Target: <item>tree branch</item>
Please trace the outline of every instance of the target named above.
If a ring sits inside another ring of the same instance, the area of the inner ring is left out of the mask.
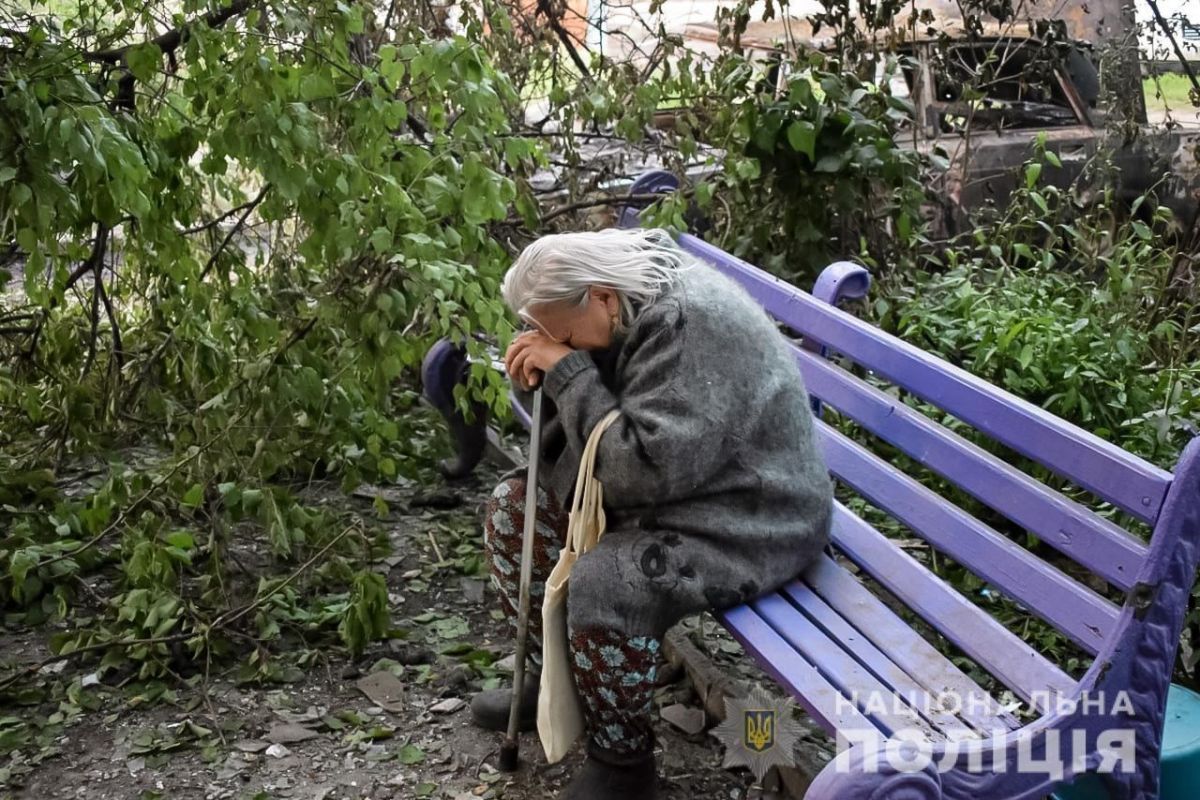
[[[1190,80],[1196,92],[1200,94],[1200,82],[1189,61],[1183,52],[1169,25],[1162,15],[1156,0],[1146,0],[1159,26],[1170,42],[1179,61]]]
[[[669,196],[668,194],[650,193],[643,194],[630,194],[590,199],[564,205],[554,209],[540,216],[539,223],[545,224],[552,220],[569,213],[579,210],[608,205],[628,205],[645,202],[650,203],[659,201]],[[520,218],[511,218],[508,222],[520,222]],[[684,194],[690,194],[690,190],[686,190]]]
[[[578,51],[568,31],[563,27],[560,19],[550,6],[550,0],[537,0],[537,13],[542,14],[565,48],[572,61],[580,71],[583,78],[591,79],[591,73]]]
[[[198,637],[208,638],[213,631],[224,629],[257,609],[296,580],[301,575],[322,560],[328,552],[351,533],[360,530],[360,524],[356,521],[340,532],[268,592],[255,598],[252,602],[241,607],[227,610],[210,623],[192,630],[158,637],[117,639],[113,641],[97,642],[72,650],[56,654],[17,670],[0,680],[0,691],[4,691],[23,678],[35,675],[43,668],[55,663],[73,659],[80,656],[112,648],[177,643]]]
[[[92,292],[91,322],[87,356],[79,378],[86,377],[92,368],[98,348],[98,341],[100,306],[100,286],[102,278],[102,259],[95,257],[98,252],[102,251],[107,239],[107,228],[101,225],[97,234],[96,241],[92,256],[88,261],[92,269],[94,285]]]
[[[113,347],[113,355],[117,367],[115,377],[116,382],[119,382],[124,363],[124,356],[122,340],[119,324],[109,294],[105,287],[101,269],[97,267],[95,291],[104,307],[110,326],[110,331]]]
[[[266,184],[255,198],[243,206],[243,211],[237,222],[228,232],[218,247],[214,250],[200,275],[200,280],[204,280],[215,265],[219,256],[225,249],[236,234],[244,225],[250,213],[262,202],[270,188],[270,184]]]
[[[256,198],[233,208],[209,221],[189,228],[180,229],[178,232],[182,235],[193,235],[205,231],[218,225],[227,219],[249,208],[252,208],[256,202]]]
[[[200,24],[213,29],[221,27],[232,18],[242,15],[254,5],[253,0],[233,0],[229,6],[209,13],[199,20],[195,20],[150,40],[146,44],[155,44],[165,53],[171,53],[186,41],[192,30]],[[93,62],[114,64],[124,61],[126,54],[134,45],[123,46],[84,54],[85,59]]]

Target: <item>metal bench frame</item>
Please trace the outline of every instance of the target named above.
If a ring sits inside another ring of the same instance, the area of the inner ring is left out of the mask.
[[[793,349],[813,400],[826,459],[834,478],[1066,636],[1095,659],[1081,679],[1075,680],[841,503],[836,503],[832,545],[842,559],[827,556],[782,590],[718,615],[735,637],[829,734],[862,742],[842,752],[816,779],[805,795],[812,800],[955,798],[965,800],[1041,797],[1078,774],[1096,772],[1113,798],[1157,798],[1162,728],[1175,655],[1200,555],[1200,437],[1190,442],[1171,474],[838,309],[840,300],[865,296],[871,279],[864,268],[843,261],[825,268],[810,295],[686,233],[681,246],[740,282],[774,318],[803,338]],[[1126,596],[1119,606],[913,479],[820,419],[821,405],[829,406],[1101,578]],[[833,351],[1023,455],[1152,528],[1148,543],[1043,484],[827,358]],[[973,706],[940,710],[914,698],[987,693],[852,574],[849,561],[1041,715],[1026,725],[1002,708]],[[470,425],[456,411],[452,391],[468,369],[466,355],[447,341],[438,343],[427,356],[423,372],[426,396],[450,421],[460,452],[447,474],[464,475],[479,461],[486,442],[483,408]],[[674,177],[657,171],[643,176],[630,191],[642,193],[675,189]],[[1132,733],[1134,757],[1108,772],[1122,742],[1113,731]],[[622,213],[622,225],[637,225],[636,207]],[[871,695],[893,699],[882,708]]]

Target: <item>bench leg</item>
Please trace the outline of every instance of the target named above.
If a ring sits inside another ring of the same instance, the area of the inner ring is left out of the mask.
[[[456,451],[454,459],[441,462],[439,468],[447,478],[458,479],[468,476],[483,458],[487,442],[487,405],[474,402],[470,421],[459,409],[454,397],[454,388],[466,380],[468,362],[466,351],[447,340],[440,340],[429,350],[422,364],[422,394],[446,420]]]

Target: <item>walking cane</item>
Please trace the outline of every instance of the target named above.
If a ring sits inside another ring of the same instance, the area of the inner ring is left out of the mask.
[[[513,772],[518,768],[520,707],[523,691],[530,610],[530,590],[534,539],[537,520],[538,469],[540,449],[543,392],[540,385],[534,393],[531,427],[531,437],[526,488],[526,498],[520,574],[517,631],[512,700],[506,736],[500,751],[499,766],[502,771]]]

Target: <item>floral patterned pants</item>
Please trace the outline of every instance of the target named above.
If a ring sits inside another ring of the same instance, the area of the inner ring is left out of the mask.
[[[574,678],[586,712],[588,730],[594,745],[605,751],[621,754],[643,753],[653,745],[652,703],[659,658],[660,640],[652,636],[630,636],[614,629],[595,627],[572,629],[568,630]],[[520,564],[525,517],[526,481],[522,478],[509,478],[498,485],[486,507],[484,525],[484,543],[503,610],[515,629],[518,612]],[[568,514],[555,499],[539,488],[537,502],[537,520],[532,570],[529,650],[534,663],[540,663],[541,633],[541,607],[545,581],[558,558],[567,528]]]

